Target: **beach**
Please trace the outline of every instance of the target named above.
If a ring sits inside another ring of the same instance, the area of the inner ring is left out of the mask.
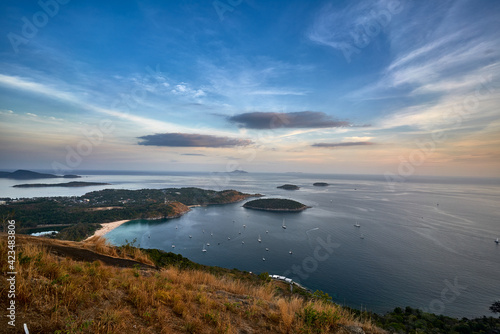
[[[119,221],[112,222],[106,223],[102,223],[102,228],[99,229],[94,232],[95,233],[84,240],[85,241],[86,241],[94,237],[101,237],[121,225],[131,220],[121,220]]]

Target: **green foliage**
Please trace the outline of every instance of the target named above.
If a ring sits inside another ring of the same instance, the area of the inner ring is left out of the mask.
[[[316,290],[313,294],[313,298],[317,300],[321,301],[325,303],[332,303],[332,297],[328,295],[329,294],[319,290]]]
[[[285,199],[271,198],[266,199],[259,199],[250,201],[245,203],[244,207],[256,209],[262,209],[267,210],[271,209],[280,210],[298,210],[302,209],[306,207],[305,205],[299,202],[293,200]]]
[[[301,330],[305,333],[322,333],[327,332],[334,328],[341,317],[336,313],[331,310],[322,311],[318,311],[314,309],[310,304],[298,315],[304,322],[304,326]]]

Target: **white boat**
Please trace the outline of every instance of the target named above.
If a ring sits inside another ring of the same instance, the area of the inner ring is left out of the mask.
[[[227,239],[230,240],[232,238],[228,237]]]
[[[498,244],[500,243],[499,238],[496,238],[495,243]]]
[[[246,225],[244,223],[243,228],[246,228]]]
[[[242,240],[242,244],[245,244],[244,240],[243,242]]]
[[[291,249],[289,252],[289,254],[293,254]]]
[[[265,258],[263,256],[262,260],[265,261]]]
[[[208,246],[210,246],[210,243],[205,244]]]
[[[205,245],[203,245],[202,253],[203,252],[207,252],[206,247],[205,249]]]
[[[261,237],[259,233],[258,242],[261,242],[261,240],[262,242]]]
[[[285,220],[286,219],[283,219],[282,226],[283,229],[286,229]]]
[[[269,233],[267,229],[266,232],[267,233]]]
[[[360,225],[357,221],[356,224],[353,225],[358,228],[360,227]]]
[[[189,238],[192,238],[192,235],[189,235]]]
[[[269,251],[269,248],[264,249],[267,251]]]
[[[175,248],[175,245],[171,244],[173,245],[170,247]]]

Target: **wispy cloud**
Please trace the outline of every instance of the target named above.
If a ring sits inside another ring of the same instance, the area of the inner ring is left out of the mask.
[[[139,137],[137,138],[142,140],[138,143],[139,145],[152,146],[181,147],[198,147],[219,148],[223,148],[239,146],[246,146],[252,144],[252,140],[221,137],[210,135],[179,133],[158,133],[160,134],[148,135]]]
[[[350,142],[330,143],[315,143],[311,145],[312,147],[331,148],[343,147],[360,146],[375,145],[374,143],[370,142],[361,141],[357,141],[355,142]]]

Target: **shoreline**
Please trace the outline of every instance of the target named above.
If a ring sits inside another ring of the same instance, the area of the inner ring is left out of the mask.
[[[92,235],[83,240],[83,241],[87,241],[92,238],[95,237],[102,237],[109,232],[123,224],[132,220],[121,220],[119,221],[112,222],[106,223],[101,223],[102,227],[94,232]]]

